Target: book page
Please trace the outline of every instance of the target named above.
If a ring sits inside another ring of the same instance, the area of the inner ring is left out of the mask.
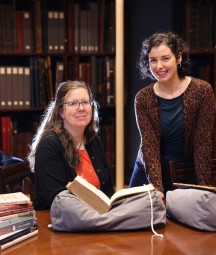
[[[151,184],[147,184],[149,185],[144,185],[136,187],[122,189],[118,191],[112,196],[110,200],[111,200],[111,204],[112,203],[123,197],[126,197],[141,193],[146,192],[149,190],[152,191],[150,190],[155,190],[154,186]]]
[[[111,201],[110,201],[109,197],[106,196],[102,191],[98,189],[93,185],[81,177],[79,176],[78,176],[74,179],[78,181],[82,184],[82,185],[86,187],[90,190],[96,194],[108,205],[110,205]]]
[[[89,183],[81,177],[79,176],[77,176],[72,182],[68,183],[67,188],[69,190],[75,195],[91,206],[94,209],[100,213],[103,213],[108,211],[110,207],[110,199],[100,190],[96,188],[96,187]]]

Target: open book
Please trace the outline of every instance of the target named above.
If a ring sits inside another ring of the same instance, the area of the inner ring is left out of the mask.
[[[78,175],[73,181],[68,183],[66,187],[69,190],[75,195],[87,203],[93,208],[101,214],[104,213],[108,212],[115,203],[119,203],[120,201],[121,200],[131,196],[149,191],[155,190],[154,186],[151,184],[135,187],[130,188],[122,189],[118,191],[110,198],[105,195],[102,191],[98,189],[94,186]]]
[[[176,183],[175,183],[172,184],[179,188],[189,188],[198,189],[205,190],[209,191],[216,192],[216,187],[210,186],[197,185],[193,184]]]

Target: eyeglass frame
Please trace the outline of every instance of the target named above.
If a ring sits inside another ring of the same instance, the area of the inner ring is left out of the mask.
[[[67,101],[62,104],[65,105],[69,106],[69,108],[73,108],[76,109],[80,108],[80,105],[84,106],[82,107],[85,108],[93,105],[93,99],[89,98],[91,99],[82,100],[78,101],[79,100]],[[79,104],[75,106],[69,105],[71,103],[77,103]],[[88,105],[83,105],[83,104],[87,102],[88,100]]]

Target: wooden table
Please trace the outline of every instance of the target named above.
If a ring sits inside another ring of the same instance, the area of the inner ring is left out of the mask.
[[[41,211],[36,214],[38,219],[39,227],[39,232],[38,236],[33,237],[9,248],[1,252],[1,255],[36,255],[51,255],[49,254],[58,255],[108,255],[112,254],[117,255],[163,255],[204,255],[202,254],[212,255],[216,254],[216,233],[208,233],[190,229],[168,220],[166,227],[156,231],[164,236],[163,240],[153,235],[151,231],[121,232],[99,233],[71,233],[55,232],[47,228],[50,222],[49,211]]]

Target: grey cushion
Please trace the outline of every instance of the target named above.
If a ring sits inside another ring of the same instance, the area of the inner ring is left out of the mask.
[[[151,214],[150,201],[148,193],[131,197],[126,199],[120,204],[114,207],[108,212],[100,215],[87,204],[66,190],[58,194],[54,200],[51,209],[51,221],[53,229],[59,231],[70,231],[74,232],[79,231],[110,231],[131,230],[147,228],[151,227]],[[157,227],[164,227],[166,223],[166,209],[161,199],[154,190],[151,194],[153,205],[153,225]]]
[[[184,224],[197,229],[207,231],[216,231],[216,193],[208,191],[195,189],[175,189],[177,190],[167,192],[166,198],[167,216],[172,218]]]

